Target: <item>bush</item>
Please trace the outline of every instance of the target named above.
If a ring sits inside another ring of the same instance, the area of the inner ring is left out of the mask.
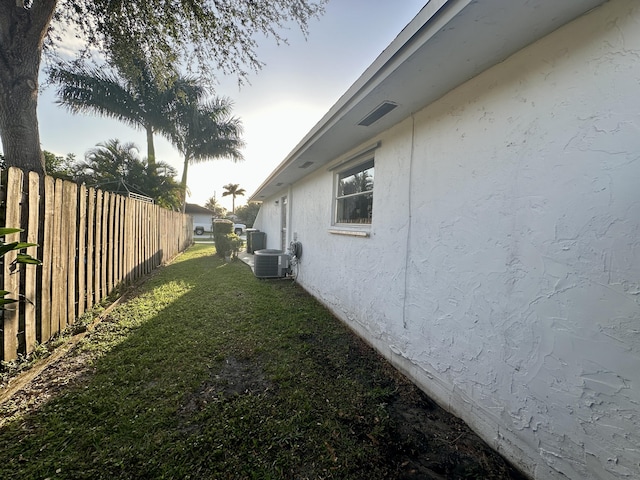
[[[238,252],[242,249],[243,245],[243,241],[236,233],[227,235],[227,240],[229,243],[229,250],[231,255],[235,260],[238,256]]]
[[[231,254],[232,249],[230,236],[233,234],[233,222],[226,220],[215,220],[213,224],[213,233],[216,250],[216,255],[223,258]]]

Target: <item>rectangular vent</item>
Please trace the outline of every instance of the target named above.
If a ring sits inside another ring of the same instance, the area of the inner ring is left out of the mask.
[[[307,168],[315,162],[309,161],[307,161],[298,167],[303,169]]]
[[[369,126],[371,125],[390,112],[398,106],[396,103],[386,101],[381,104],[377,107],[370,113],[358,123],[358,125],[365,126]]]

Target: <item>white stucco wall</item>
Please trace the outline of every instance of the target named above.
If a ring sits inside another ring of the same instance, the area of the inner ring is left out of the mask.
[[[439,402],[465,420],[492,445],[535,478],[605,479],[640,478],[640,1],[612,0],[475,78],[380,136],[381,146],[376,152],[373,222],[369,239],[331,234],[332,172],[324,168],[285,191],[291,204],[290,237],[295,231],[304,248],[297,280]],[[268,232],[268,248],[279,248],[279,211],[272,199],[266,200],[255,227]]]
[[[284,189],[275,197],[263,202],[254,223],[254,228],[266,233],[267,248],[282,250],[281,239],[281,217],[282,205],[281,207],[282,198],[290,196],[291,192],[288,187]],[[291,240],[286,243],[288,244]]]

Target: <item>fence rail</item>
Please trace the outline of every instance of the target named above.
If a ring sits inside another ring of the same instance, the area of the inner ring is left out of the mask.
[[[193,235],[191,216],[164,209],[154,204],[46,176],[42,177],[33,172],[25,173],[12,167],[2,174],[5,200],[5,226],[22,228],[24,232],[5,236],[5,242],[25,241],[39,245],[28,249],[27,253],[43,261],[41,266],[27,265],[15,266],[16,252],[9,252],[3,257],[0,287],[9,292],[8,297],[21,300],[6,307],[0,320],[0,360],[9,361],[32,352],[37,343],[45,343],[110,294],[119,284],[132,282],[175,256],[192,243]]]

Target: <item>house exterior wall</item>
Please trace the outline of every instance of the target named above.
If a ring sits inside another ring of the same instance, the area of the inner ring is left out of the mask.
[[[640,152],[640,4],[633,0],[611,1],[510,57],[379,136],[380,146],[376,151],[373,220],[368,239],[331,233],[333,171],[322,168],[286,190],[290,204],[289,239],[295,234],[305,249],[296,275],[299,282],[442,405],[461,417],[488,442],[534,478],[607,479],[640,478]],[[267,248],[279,248],[277,197],[265,201],[255,226],[267,232]]]
[[[254,222],[254,228],[266,233],[267,248],[281,250],[281,216],[282,208],[281,204],[282,198],[290,196],[291,192],[288,188],[278,193],[278,195],[271,198],[267,201],[263,202]]]

